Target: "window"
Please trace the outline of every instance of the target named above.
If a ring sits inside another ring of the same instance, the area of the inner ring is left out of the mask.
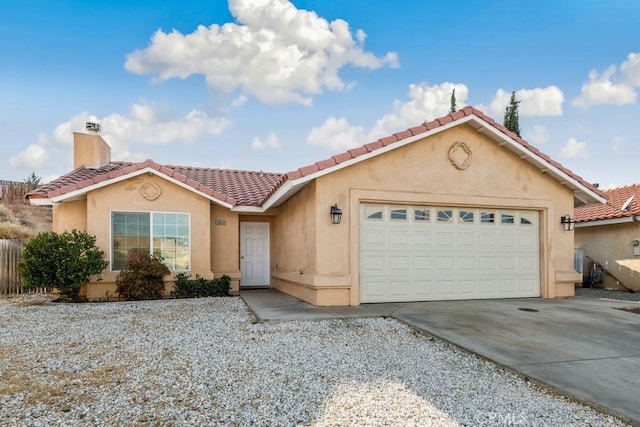
[[[112,241],[111,270],[116,271],[124,269],[128,260],[134,252],[140,252],[146,254],[152,254],[156,257],[161,257],[169,269],[173,271],[188,271],[190,267],[190,235],[189,214],[181,213],[139,212],[112,212],[111,218],[112,226]]]
[[[391,209],[390,216],[390,218],[393,222],[393,220],[398,221],[406,221],[407,219],[407,210],[403,208],[399,208],[397,209]]]
[[[482,212],[480,215],[480,220],[481,224],[493,224],[495,220],[495,214],[492,212]]]
[[[414,209],[414,221],[417,222],[429,222],[430,220],[430,210],[424,209]]]
[[[461,210],[460,212],[459,210],[459,217],[460,223],[466,223],[473,224],[474,222],[474,212],[472,211],[465,211]]]
[[[451,210],[438,210],[437,213],[437,221],[440,222],[445,222],[449,223],[452,222],[453,218],[453,211]]]
[[[366,221],[367,220],[382,220],[383,218],[383,211],[381,207],[377,206],[366,205],[364,209],[364,213]]]
[[[501,213],[501,223],[504,224],[515,224],[515,216],[512,214]]]

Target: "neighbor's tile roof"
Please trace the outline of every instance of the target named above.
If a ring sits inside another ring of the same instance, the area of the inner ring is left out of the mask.
[[[584,222],[630,217],[640,214],[640,183],[602,191],[607,200],[607,204],[586,206],[575,209],[574,215],[577,222]],[[629,209],[621,210],[622,206],[633,196],[635,196],[629,205]]]
[[[541,158],[595,193],[603,195],[598,189],[542,152],[477,109],[470,107],[465,107],[459,111],[364,145],[285,174],[178,166],[160,165],[150,160],[141,163],[119,162],[112,162],[100,168],[79,168],[31,192],[27,197],[34,198],[52,198],[142,169],[150,167],[181,182],[215,198],[233,205],[260,206],[286,181],[298,179],[332,167],[403,140],[432,130],[471,115],[475,116],[505,135],[511,138],[533,154]]]

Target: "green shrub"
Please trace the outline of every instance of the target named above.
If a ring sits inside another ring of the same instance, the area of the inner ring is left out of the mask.
[[[75,230],[60,234],[53,232],[40,233],[28,240],[25,244],[22,254],[22,260],[19,266],[20,273],[27,288],[57,288],[63,297],[78,301],[80,287],[89,281],[91,275],[99,275],[108,264],[105,258],[105,253],[95,245],[96,237],[84,232]]]
[[[12,223],[6,222],[0,222],[0,239],[25,239],[31,236],[31,233],[23,226],[19,224]]]
[[[229,295],[231,280],[230,276],[226,275],[216,279],[208,280],[196,274],[195,279],[190,279],[191,276],[184,273],[178,273],[175,278],[175,284],[174,289],[171,293],[171,298],[189,298],[212,297],[220,297]]]
[[[169,275],[171,271],[163,263],[161,258],[156,257],[140,252],[135,252],[127,263],[127,268],[119,273],[116,279],[116,291],[121,299],[130,300],[144,300],[159,299],[163,298],[164,290],[164,276]]]

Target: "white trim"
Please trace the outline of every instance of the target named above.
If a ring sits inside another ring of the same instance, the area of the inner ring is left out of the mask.
[[[283,202],[310,181],[336,171],[414,142],[447,130],[453,127],[470,122],[476,123],[479,127],[473,127],[476,132],[486,135],[490,133],[494,138],[499,140],[498,144],[502,146],[508,145],[509,150],[518,154],[523,160],[527,159],[537,167],[541,172],[552,175],[555,180],[573,190],[574,198],[582,200],[585,204],[596,203],[606,203],[606,199],[584,185],[563,171],[528,149],[518,142],[504,134],[482,119],[473,114],[390,144],[335,165],[284,183],[262,206],[264,210]],[[585,200],[578,196],[577,192],[583,192],[591,201]]]
[[[50,198],[30,198],[28,199],[31,205],[38,206],[50,206],[58,204],[58,203],[53,202]]]
[[[595,226],[610,225],[626,223],[630,223],[634,222],[632,217],[623,217],[619,218],[605,219],[599,220],[579,222],[575,224],[575,228],[582,228]]]
[[[88,186],[81,189],[70,192],[60,196],[49,198],[54,203],[60,203],[78,196],[82,196],[91,191],[101,188],[135,177],[146,174],[152,174],[175,184],[183,188],[193,192],[213,202],[229,209],[233,208],[233,205],[210,196],[184,183],[166,175],[151,167],[147,167],[142,169],[110,179],[105,180],[99,183]]]

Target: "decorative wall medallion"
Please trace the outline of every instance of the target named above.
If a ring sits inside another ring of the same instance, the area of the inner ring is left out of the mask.
[[[468,146],[463,142],[455,142],[451,147],[449,151],[448,156],[453,166],[460,170],[466,169],[471,163],[472,153]]]
[[[162,194],[162,190],[158,184],[154,183],[145,183],[140,190],[140,194],[146,199],[150,201],[156,200]]]

